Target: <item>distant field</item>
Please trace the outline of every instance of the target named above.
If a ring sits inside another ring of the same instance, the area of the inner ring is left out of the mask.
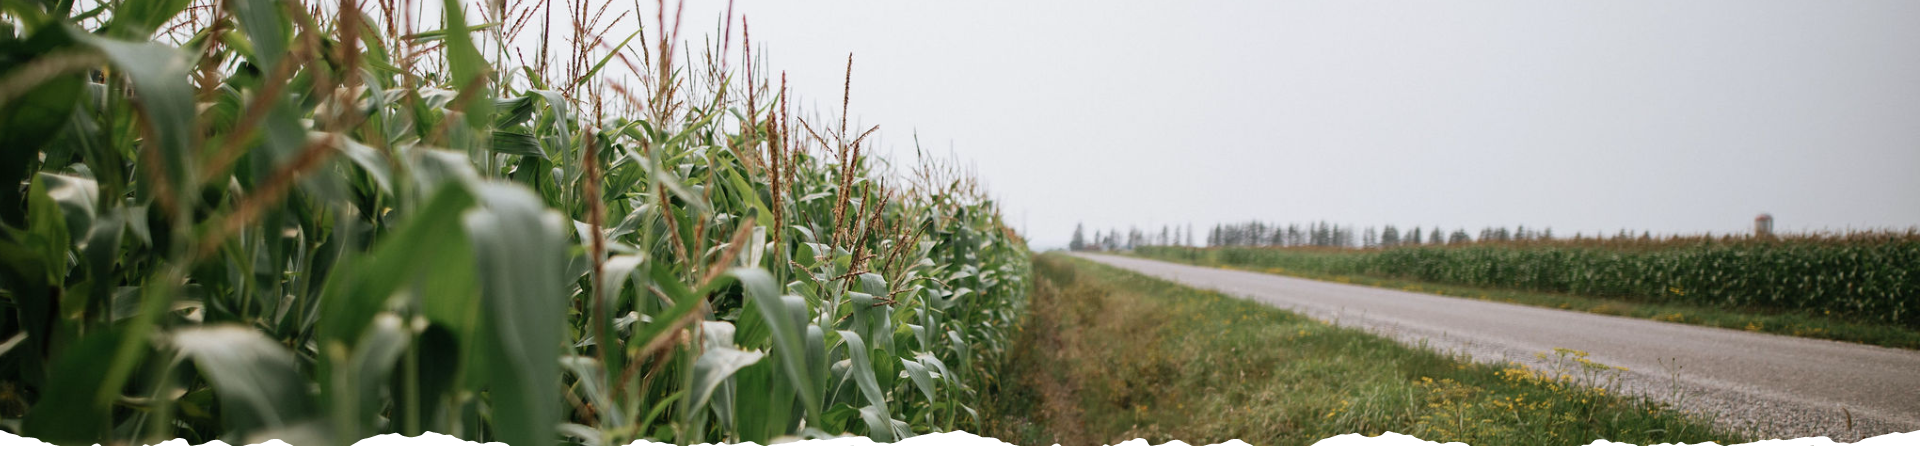
[[[1737,435],[1709,428],[1710,423],[1610,389],[1614,369],[1589,362],[1577,351],[1541,355],[1565,363],[1560,373],[1545,373],[1509,366],[1464,363],[1429,350],[1409,347],[1356,329],[1341,328],[1258,303],[1191,288],[1059,254],[1045,254],[1034,259],[1035,283],[1028,310],[991,394],[993,415],[985,424],[986,434],[1020,444],[1107,444],[1140,437],[1158,444],[1176,439],[1195,445],[1238,439],[1257,445],[1305,445],[1339,434],[1397,432],[1437,441],[1459,441],[1477,445],[1581,445],[1600,439],[1641,444],[1742,441]]]
[[[1557,241],[1397,247],[1370,250],[1299,247],[1142,247],[1134,255],[1171,261],[1599,313],[1905,348],[1920,348],[1920,239],[1912,234],[1861,234],[1847,237],[1762,239],[1683,239],[1640,241]]]

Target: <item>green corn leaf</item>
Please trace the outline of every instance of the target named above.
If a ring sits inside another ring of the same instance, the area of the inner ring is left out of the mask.
[[[496,99],[494,105],[495,111],[494,128],[499,129],[507,128],[524,123],[532,116],[535,110],[533,102],[534,95],[523,95],[518,97],[503,99]]]
[[[611,49],[611,52],[602,58],[591,67],[587,72],[576,78],[574,82],[576,85],[585,83],[593,77],[613,59],[619,51],[625,48],[627,44],[640,34],[641,30],[637,29],[620,43]]]
[[[55,359],[48,373],[49,379],[38,403],[31,407],[22,423],[22,434],[50,443],[61,445],[89,445],[98,443],[108,433],[112,407],[103,401],[96,401],[95,393],[106,389],[108,371],[113,362],[114,352],[124,336],[124,331],[110,330],[90,335],[82,339]]]
[[[926,398],[928,403],[933,403],[935,397],[932,379],[927,368],[920,363],[912,360],[900,359],[905,371],[913,383]]]
[[[124,2],[104,29],[110,34],[122,38],[144,40],[152,36],[158,28],[174,18],[190,4],[192,0],[150,0],[140,1]]]
[[[475,190],[483,207],[462,216],[477,259],[476,268],[482,302],[484,349],[480,349],[487,357],[494,422],[501,440],[514,445],[549,445],[555,441],[554,431],[560,417],[560,398],[555,389],[559,382],[558,364],[567,298],[561,283],[566,242],[562,218],[546,209],[540,199],[524,188],[512,185],[487,183]]]
[[[236,325],[218,325],[177,330],[169,338],[182,357],[191,360],[211,383],[220,400],[225,424],[236,435],[258,430],[283,428],[306,420],[314,412],[310,395],[293,353],[254,329]]]
[[[480,55],[470,35],[471,29],[467,24],[460,0],[445,0],[443,7],[446,19],[445,40],[446,58],[451,72],[451,83],[465,92],[469,99],[459,107],[466,116],[467,126],[474,130],[482,130],[492,122],[490,86],[486,81],[489,68],[487,61]]]
[[[46,273],[28,277],[49,284],[55,284],[64,279],[68,269],[66,257],[76,233],[84,237],[92,216],[92,204],[79,205],[76,201],[84,199],[85,190],[73,181],[53,175],[41,175],[39,179],[34,179],[28,189],[29,222],[23,244],[29,250],[39,255]],[[69,223],[70,219],[81,221]]]
[[[849,370],[850,377],[866,401],[870,406],[877,407],[882,418],[891,418],[886,409],[887,401],[883,395],[871,362],[867,347],[858,334],[852,331],[837,331],[846,345],[851,363]]]
[[[490,144],[493,152],[532,157],[547,158],[545,151],[541,149],[537,138],[530,134],[517,132],[503,131],[493,131]]]
[[[353,341],[362,334],[366,326],[392,295],[406,284],[456,260],[472,260],[473,256],[457,253],[468,249],[463,245],[461,221],[462,211],[473,206],[474,198],[462,185],[449,185],[441,187],[417,213],[376,246],[356,269],[333,272],[321,297],[321,307],[330,315],[318,322],[322,340]],[[453,327],[464,327],[453,320],[438,320]]]
[[[693,367],[693,385],[690,393],[691,411],[686,415],[691,418],[707,408],[709,402],[721,384],[738,371],[761,360],[766,355],[758,351],[744,351],[728,347],[716,347],[705,352],[697,359]],[[724,409],[715,405],[715,410],[731,410],[731,405]],[[697,428],[699,422],[690,420]]]
[[[869,438],[876,442],[884,443],[893,441],[890,419],[885,414],[886,410],[882,407],[874,405],[869,405],[858,409],[860,417],[869,429]]]
[[[59,76],[38,85],[17,97],[0,104],[0,182],[15,183],[24,182],[39,163],[38,151],[52,139],[60,129],[66,126],[84,94],[84,79],[80,73]],[[0,192],[0,220],[17,225],[22,221],[20,196],[17,191]],[[0,77],[5,77],[9,71],[0,68]]]
[[[404,36],[403,39],[417,43],[425,43],[444,40],[448,38],[452,29],[439,29],[426,31]],[[499,23],[495,22],[469,26],[465,28],[469,32],[473,32],[480,31],[499,26]]]
[[[802,397],[801,403],[806,410],[809,421],[818,422],[820,401],[815,394],[813,378],[808,375],[804,353],[805,341],[804,329],[795,318],[789,303],[781,297],[771,275],[761,268],[737,268],[727,272],[739,281],[758,307],[762,320],[771,331],[774,338],[774,349],[783,371]]]
[[[354,164],[368,174],[382,193],[392,193],[392,168],[382,154],[374,148],[344,137],[338,137],[335,142],[336,148]],[[317,133],[310,136],[310,140],[316,140],[325,136]]]
[[[100,50],[117,69],[130,77],[136,94],[135,98],[150,134],[144,134],[154,141],[153,152],[159,157],[168,182],[173,192],[176,205],[187,206],[189,193],[197,187],[197,169],[190,151],[196,112],[192,88],[186,80],[191,64],[177,49],[156,43],[136,43],[103,38],[69,27],[69,34],[78,41]]]
[[[932,354],[924,353],[920,353],[915,355],[915,360],[926,366],[930,366],[937,370],[943,382],[949,386],[956,389],[960,388],[958,380],[954,375],[940,359]]]
[[[412,337],[399,316],[389,313],[378,316],[355,344],[349,367],[353,385],[336,390],[337,394],[352,396],[344,408],[336,408],[335,416],[351,413],[357,415],[348,426],[340,426],[337,419],[334,428],[337,433],[351,433],[348,442],[376,434],[373,429],[377,417],[384,407],[390,380],[398,362],[405,353]]]
[[[601,426],[616,429],[626,426],[627,418],[622,413],[620,404],[616,403],[610,387],[603,382],[608,375],[600,361],[589,357],[567,356],[561,358],[561,364],[568,372],[573,374],[578,384],[582,396],[596,408]]]

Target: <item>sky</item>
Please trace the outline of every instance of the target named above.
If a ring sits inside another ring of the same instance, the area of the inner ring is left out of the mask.
[[[1251,220],[1479,230],[1483,226],[1551,227],[1557,235],[1633,230],[1657,233],[1748,232],[1757,213],[1772,213],[1778,232],[1920,226],[1920,1],[1618,1],[930,2],[738,0],[731,8],[751,24],[753,39],[774,70],[786,71],[795,91],[822,109],[837,110],[849,52],[854,55],[850,114],[856,123],[876,124],[896,160],[912,161],[914,137],[926,148],[970,164],[1035,248],[1063,247],[1078,224],[1100,229],[1192,224],[1200,236],[1214,223]],[[716,35],[727,1],[689,1],[684,36]]]

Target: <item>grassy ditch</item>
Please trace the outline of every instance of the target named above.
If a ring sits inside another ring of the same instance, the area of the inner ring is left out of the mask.
[[[1019,444],[1109,444],[1141,437],[1158,444],[1176,439],[1196,445],[1239,439],[1255,445],[1305,445],[1339,434],[1399,432],[1429,440],[1484,445],[1583,445],[1598,439],[1643,444],[1741,441],[1739,435],[1712,428],[1710,421],[1676,412],[1658,403],[1617,393],[1617,369],[1589,362],[1575,350],[1540,355],[1563,369],[1541,372],[1516,366],[1469,363],[1425,349],[1409,347],[1359,330],[1342,328],[1250,301],[1186,287],[1059,254],[1037,256],[1028,316],[1016,334],[990,405],[997,412],[985,423],[988,434]]]
[[[1560,291],[1506,287],[1499,285],[1450,283],[1360,268],[1363,264],[1346,261],[1366,259],[1383,251],[1261,248],[1257,249],[1233,249],[1231,256],[1222,249],[1145,248],[1129,255],[1166,261],[1443,295],[1679,323],[1866,344],[1895,348],[1920,349],[1920,330],[1898,322],[1835,316],[1830,310],[1798,310],[1745,306],[1710,305],[1692,301],[1660,300],[1619,296],[1593,296]],[[1258,253],[1262,258],[1247,259],[1241,256]]]

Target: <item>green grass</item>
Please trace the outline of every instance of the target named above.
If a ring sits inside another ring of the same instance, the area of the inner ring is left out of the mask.
[[[1548,291],[1441,283],[1402,276],[1368,274],[1349,269],[1328,271],[1321,265],[1286,265],[1287,258],[1279,258],[1263,263],[1221,263],[1222,258],[1208,249],[1181,251],[1173,248],[1127,254],[1132,256],[1182,263],[1442,295],[1687,324],[1859,343],[1894,348],[1920,349],[1920,330],[1897,323],[1853,320],[1813,315],[1804,311],[1714,307],[1695,304],[1587,296]],[[1312,254],[1311,258],[1342,258],[1328,255],[1368,252],[1364,251],[1338,252],[1268,248],[1241,250],[1269,254],[1289,253]]]
[[[1254,302],[1199,290],[1059,254],[1038,255],[1029,311],[994,388],[989,434],[1020,444],[1108,444],[1136,438],[1206,444],[1238,439],[1257,445],[1305,445],[1337,434],[1398,432],[1436,441],[1458,441],[1478,445],[1583,445],[1599,439],[1640,444],[1742,441],[1741,436],[1711,427],[1710,421],[1672,411],[1657,403],[1617,393],[1617,369],[1585,361],[1584,354],[1572,351],[1542,355],[1568,368],[1553,373],[1463,361],[1422,348],[1410,347],[1358,330],[1337,327]]]

